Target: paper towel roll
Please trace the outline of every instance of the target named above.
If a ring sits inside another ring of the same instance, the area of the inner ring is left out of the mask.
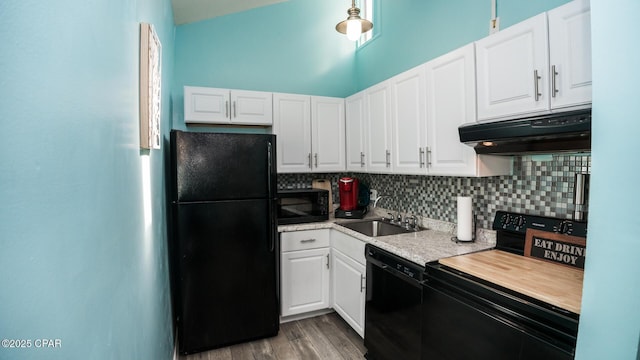
[[[472,202],[472,198],[467,196],[457,196],[457,239],[460,241],[473,241],[473,221]]]

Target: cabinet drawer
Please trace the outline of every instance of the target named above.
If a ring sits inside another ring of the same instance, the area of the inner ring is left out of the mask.
[[[354,260],[363,265],[366,263],[364,252],[365,242],[358,239],[345,234],[337,230],[331,230],[331,242],[332,248],[338,250],[344,254],[350,257]]]
[[[319,230],[309,230],[289,232],[285,232],[281,233],[281,251],[283,252],[328,247],[330,246],[330,242],[329,229],[321,229]]]

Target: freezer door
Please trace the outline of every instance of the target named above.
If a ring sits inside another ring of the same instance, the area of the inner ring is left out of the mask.
[[[274,197],[276,193],[276,175],[272,160],[275,153],[275,136],[263,134],[198,133],[177,131],[173,130],[171,134],[171,146],[173,193],[173,200],[179,202],[208,201],[235,199],[249,199]]]
[[[273,237],[273,222],[269,218],[269,206],[273,203],[267,200],[241,200],[176,205],[175,212],[177,223],[177,239],[179,304],[179,344],[181,353],[185,354],[278,334],[279,316],[276,263],[277,243]]]

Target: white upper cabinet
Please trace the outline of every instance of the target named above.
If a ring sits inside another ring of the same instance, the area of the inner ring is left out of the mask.
[[[272,100],[272,93],[238,90],[231,90],[230,95],[231,103],[230,116],[232,124],[258,125],[271,126],[273,121]]]
[[[277,156],[277,171],[282,173],[305,172],[311,171],[311,120],[310,97],[305,95],[285,94],[274,93],[273,97],[274,109],[273,133],[277,135],[277,144],[276,148]]]
[[[477,157],[474,149],[459,142],[458,127],[466,123],[475,122],[476,117],[475,96],[475,66],[474,45],[470,44],[466,46],[426,63],[426,79],[427,89],[426,93],[427,111],[427,130],[430,147],[426,152],[427,157],[426,161],[432,174],[465,175],[475,175]]]
[[[392,116],[393,149],[391,153],[392,161],[392,169],[394,173],[407,174],[422,174],[426,173],[425,105],[426,101],[425,90],[425,66],[418,66],[390,79],[391,93],[390,105]]]
[[[524,21],[476,42],[478,120],[496,120],[570,109],[590,107],[592,97],[590,7],[588,0],[573,0],[562,6]]]
[[[368,172],[379,173],[391,173],[393,169],[391,164],[392,156],[392,133],[391,110],[390,104],[391,96],[391,84],[388,80],[371,87],[365,91],[366,117],[366,129],[367,151],[365,157],[366,164]]]
[[[583,105],[591,104],[592,79],[591,62],[591,45],[590,6],[588,0],[575,0],[548,12],[550,60],[550,80],[551,105],[552,109]]]
[[[272,93],[252,91],[221,89],[217,88],[184,86],[184,113],[185,123],[216,124],[254,125],[271,126],[273,117],[272,104]]]
[[[478,120],[484,120],[509,117],[527,113],[546,112],[549,108],[548,77],[549,59],[547,41],[547,16],[543,13],[480,40],[476,42],[477,60],[477,104]]]
[[[343,98],[326,97],[312,96],[311,102],[312,142],[313,164],[313,171],[322,172],[344,171],[346,158],[345,149],[345,104]]]
[[[459,49],[379,83],[347,99],[348,170],[377,173],[460,176],[492,176],[510,174],[512,161],[510,157],[477,156],[472,148],[461,143],[458,134],[458,127],[463,124],[476,121],[476,96],[474,43]],[[362,115],[361,106],[364,101],[364,131],[360,119]],[[358,136],[358,131],[366,135],[364,139]],[[367,164],[362,167],[361,158]]]
[[[346,170],[359,172],[367,170],[365,159],[366,157],[365,115],[365,96],[364,92],[359,92],[345,99],[346,115]]]
[[[459,139],[458,127],[463,124],[475,122],[476,117],[475,72],[475,59],[474,44],[470,44],[426,63],[426,109],[427,143],[425,163],[429,174],[434,175],[465,176],[492,176],[509,174],[511,170],[511,158],[494,156],[476,155],[475,151],[470,147],[461,143]]]
[[[340,98],[320,97],[313,97],[305,95],[275,93],[274,98],[274,110],[273,133],[277,135],[277,171],[283,173],[316,172],[345,171],[345,126],[344,99]]]
[[[185,122],[190,123],[230,123],[229,114],[229,98],[230,94],[228,89],[220,89],[212,88],[184,86],[184,114]]]

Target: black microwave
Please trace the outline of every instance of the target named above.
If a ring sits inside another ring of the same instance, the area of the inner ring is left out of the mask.
[[[279,225],[303,223],[322,221],[328,220],[330,211],[329,208],[329,191],[322,189],[297,189],[293,190],[278,190],[277,210],[278,222]]]

